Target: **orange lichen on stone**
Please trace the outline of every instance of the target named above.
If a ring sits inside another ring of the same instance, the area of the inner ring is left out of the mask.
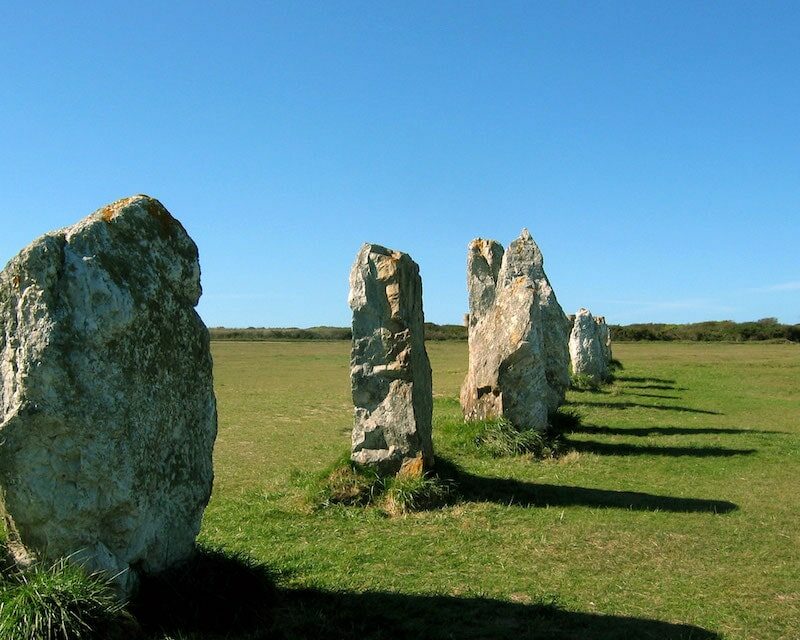
[[[102,219],[106,222],[110,222],[116,214],[119,211],[110,205],[102,209],[99,213]]]
[[[409,478],[422,478],[424,474],[424,461],[421,454],[413,458],[408,458],[404,460],[397,474],[398,477]]]

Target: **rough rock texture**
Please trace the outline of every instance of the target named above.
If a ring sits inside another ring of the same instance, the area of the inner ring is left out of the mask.
[[[605,380],[609,377],[608,359],[606,358],[605,347],[598,330],[598,324],[588,310],[582,308],[577,312],[569,342],[569,347],[573,373],[577,375],[588,375],[594,380],[599,382]]]
[[[569,382],[566,319],[544,272],[542,254],[526,229],[512,242],[505,254],[501,245],[494,240],[476,239],[469,244],[467,275],[470,308],[469,319],[469,370],[461,390],[461,403],[465,418],[469,420],[504,417],[519,427],[546,430],[548,413],[556,409],[562,401]]]
[[[597,325],[597,331],[598,339],[601,345],[606,363],[610,366],[613,355],[612,355],[610,331],[605,319],[604,316],[595,316],[594,319]]]
[[[432,384],[431,369],[424,343],[424,319],[422,303],[422,286],[418,265],[406,254],[372,244],[364,244],[359,252],[351,270],[349,303],[353,313],[353,337],[351,357],[351,383],[355,414],[355,422],[352,436],[352,460],[375,468],[382,474],[396,473],[402,469],[404,474],[419,475],[424,469],[433,465],[432,430]]]
[[[197,248],[180,224],[157,200],[137,195],[109,205],[70,227],[41,236],[15,257],[0,274],[0,487],[11,552],[22,565],[36,558],[51,559],[69,556],[93,570],[102,570],[113,576],[124,596],[134,587],[138,571],[156,573],[190,554],[212,486],[212,450],[216,434],[216,412],[208,331],[194,310],[201,293]]]

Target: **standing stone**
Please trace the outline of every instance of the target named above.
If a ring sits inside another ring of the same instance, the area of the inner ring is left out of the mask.
[[[10,550],[19,564],[65,557],[114,577],[123,597],[134,588],[138,572],[159,572],[191,554],[213,483],[212,452],[217,426],[208,331],[194,309],[201,294],[197,248],[180,223],[156,200],[141,195],[117,201],[70,227],[42,235],[13,259],[0,274],[0,488]]]
[[[566,319],[544,272],[542,254],[527,230],[523,229],[521,236],[511,243],[505,254],[501,245],[494,240],[476,239],[469,244],[467,275],[470,308],[469,319],[469,370],[461,390],[461,404],[466,420],[475,420],[504,417],[518,427],[546,430],[548,422],[548,413],[554,411],[562,401],[569,382]]]
[[[598,339],[601,345],[604,357],[608,366],[610,367],[613,355],[612,356],[610,331],[605,319],[604,316],[595,316],[594,319],[597,325],[597,331]]]
[[[598,329],[598,325],[589,310],[582,308],[577,312],[570,337],[569,346],[573,372],[577,375],[587,375],[597,382],[601,382],[609,378],[609,371],[604,344],[601,340]]]
[[[349,301],[353,314],[352,326],[351,377],[352,396],[355,407],[355,422],[352,437],[352,461],[374,467],[380,474],[406,473],[417,475],[433,465],[432,428],[432,378],[430,365],[424,342],[424,318],[422,302],[422,285],[418,265],[406,254],[372,244],[363,244],[351,269]]]

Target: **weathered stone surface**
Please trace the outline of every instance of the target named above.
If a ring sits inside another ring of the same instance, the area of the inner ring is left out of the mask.
[[[601,339],[598,329],[598,325],[591,313],[583,308],[577,312],[569,342],[569,348],[573,373],[577,375],[586,375],[599,382],[605,380],[609,377],[609,362],[606,356],[604,344]]]
[[[461,390],[461,404],[466,420],[504,417],[519,427],[546,430],[548,413],[556,409],[563,400],[565,391],[569,384],[566,318],[544,272],[542,253],[525,228],[519,237],[510,244],[507,253],[497,241],[476,239],[469,245],[467,276],[470,308],[469,319],[469,370]]]
[[[597,326],[597,336],[602,348],[603,354],[607,364],[610,368],[611,361],[613,356],[612,353],[610,331],[604,316],[595,316],[594,319]]]
[[[351,357],[351,384],[355,413],[355,422],[352,436],[352,460],[375,467],[382,474],[396,473],[402,469],[405,475],[419,475],[423,469],[433,465],[432,428],[432,384],[431,369],[424,343],[424,319],[422,301],[422,285],[418,265],[406,254],[372,244],[364,244],[358,254],[350,274],[349,304],[353,312],[353,337]]]
[[[197,248],[180,224],[157,200],[137,195],[111,204],[70,227],[43,235],[17,255],[0,274],[0,487],[11,551],[20,563],[69,556],[91,569],[113,574],[123,595],[135,585],[137,572],[157,572],[190,555],[212,487],[212,450],[216,434],[216,412],[208,331],[194,310],[201,293]]]

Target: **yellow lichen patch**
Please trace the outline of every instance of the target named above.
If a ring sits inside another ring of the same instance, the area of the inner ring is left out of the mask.
[[[377,272],[377,276],[379,280],[384,281],[390,280],[397,273],[397,261],[392,259],[392,256],[379,256],[375,261]]]
[[[106,222],[110,222],[114,218],[118,211],[113,205],[109,205],[102,209],[99,213],[100,217]]]
[[[420,455],[413,458],[409,458],[404,460],[399,471],[398,471],[397,476],[403,478],[419,478],[423,477],[424,471],[424,465],[422,456]]]

